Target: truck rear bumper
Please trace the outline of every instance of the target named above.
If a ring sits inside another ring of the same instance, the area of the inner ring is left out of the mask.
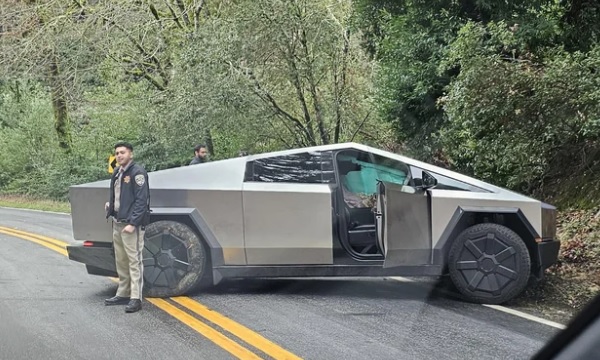
[[[117,276],[114,251],[111,243],[93,243],[90,245],[86,245],[82,244],[68,245],[67,250],[69,259],[78,262],[85,264],[89,274],[104,276]]]

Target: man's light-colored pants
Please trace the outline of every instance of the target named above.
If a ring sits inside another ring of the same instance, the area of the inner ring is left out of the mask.
[[[113,240],[116,262],[116,267],[119,278],[119,285],[116,295],[122,297],[128,297],[132,299],[142,299],[143,277],[143,272],[142,253],[144,245],[144,231],[137,227],[133,233],[125,233],[123,230],[127,224],[121,223],[113,222]]]

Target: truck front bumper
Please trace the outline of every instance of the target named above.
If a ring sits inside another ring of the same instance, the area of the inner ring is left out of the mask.
[[[543,241],[539,243],[538,242],[538,246],[539,262],[544,270],[557,262],[560,246],[560,241],[556,240],[549,240],[547,241]]]
[[[545,270],[556,263],[557,263],[560,246],[560,241],[553,239],[545,240],[537,243],[537,253],[538,257],[536,262],[538,266],[537,270],[534,267],[534,273],[538,279],[542,279]]]

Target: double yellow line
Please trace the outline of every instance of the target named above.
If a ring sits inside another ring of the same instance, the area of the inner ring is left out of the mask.
[[[146,300],[197,332],[239,359],[262,359],[256,352],[233,340],[224,334],[226,332],[236,337],[247,344],[274,359],[298,360],[302,359],[250,329],[186,296],[165,299],[147,298]],[[0,226],[0,233],[33,242],[46,247],[63,255],[68,256],[66,249],[67,243],[63,241],[15,229]],[[226,331],[221,332],[208,325],[207,321]],[[118,279],[111,278],[114,282]]]

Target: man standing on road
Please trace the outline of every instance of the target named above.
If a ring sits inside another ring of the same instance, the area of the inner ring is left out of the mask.
[[[143,167],[133,162],[133,148],[131,144],[124,142],[115,144],[115,154],[118,165],[111,179],[110,188],[110,201],[105,204],[106,215],[113,218],[113,240],[119,284],[116,296],[105,300],[105,305],[127,305],[125,311],[129,313],[139,311],[142,307],[143,270],[142,257],[142,252],[144,245],[144,228],[147,224],[149,219],[149,196],[148,175]]]
[[[205,145],[199,144],[194,147],[194,152],[195,156],[193,160],[191,161],[189,165],[193,165],[202,163],[206,162],[206,160],[208,152],[207,148]]]

